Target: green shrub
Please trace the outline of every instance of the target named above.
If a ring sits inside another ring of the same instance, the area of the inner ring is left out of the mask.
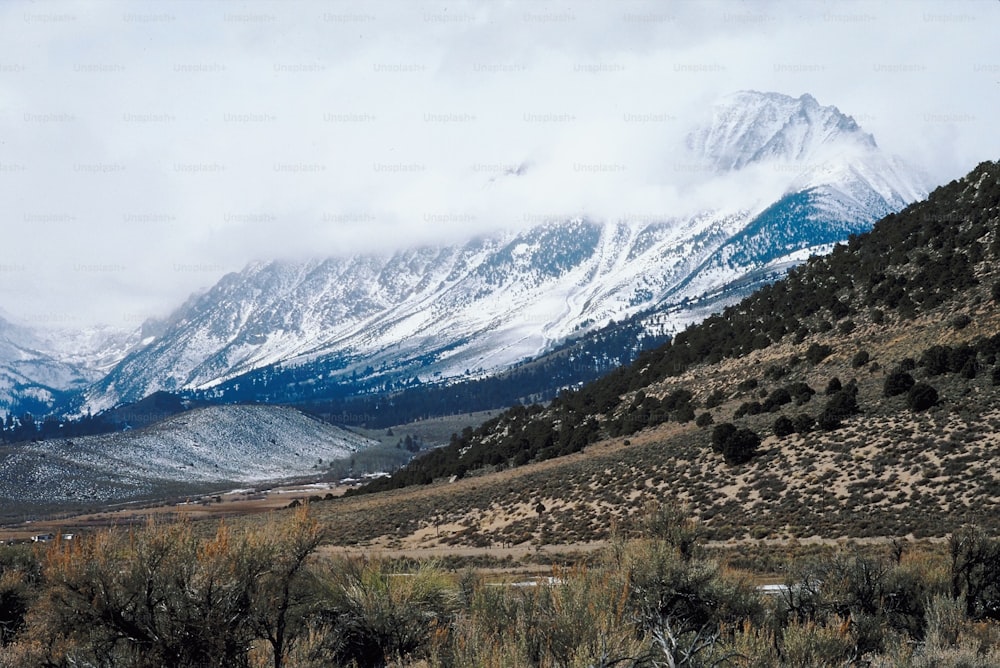
[[[915,385],[915,380],[907,371],[897,370],[889,374],[886,379],[883,388],[883,393],[885,397],[892,397],[907,393]]]
[[[693,407],[689,403],[685,403],[678,408],[674,413],[674,419],[678,422],[683,424],[691,421],[695,419],[695,412]]]
[[[861,411],[860,410],[856,398],[856,386],[849,385],[830,396],[823,410],[817,420],[820,427],[827,431],[833,431],[840,427],[842,420]]]
[[[313,647],[313,660],[325,660],[328,665],[352,665],[374,668],[386,665],[385,661],[418,658],[426,650],[436,626],[447,620],[453,607],[450,579],[432,564],[422,563],[416,572],[401,573],[389,562],[378,559],[342,558],[333,561],[329,570],[321,575],[322,597],[317,606],[315,629],[324,638]]]
[[[936,405],[939,401],[939,397],[935,388],[925,383],[917,383],[908,391],[907,398],[907,404],[912,411],[917,412],[922,412]]]
[[[64,665],[179,666],[245,666],[247,648],[258,638],[272,645],[278,667],[295,635],[304,632],[303,613],[314,592],[305,563],[322,539],[323,531],[304,507],[280,524],[273,522],[255,531],[236,533],[221,524],[213,538],[200,538],[186,522],[166,527],[151,526],[131,533],[112,531],[54,546],[46,553],[45,578],[49,585],[41,606],[45,612],[34,631],[42,645],[70,647]]]
[[[706,427],[712,424],[714,420],[710,412],[704,412],[697,416],[696,423],[697,427]]]
[[[721,453],[727,463],[733,465],[745,463],[755,455],[761,441],[760,437],[750,429],[742,428],[738,429],[730,423],[721,423],[714,428],[712,436],[712,443],[713,451]]]
[[[815,392],[806,382],[796,382],[789,385],[787,388],[789,392],[795,401],[796,405],[800,406],[810,401]]]
[[[789,404],[792,400],[791,394],[787,388],[777,388],[770,393],[762,405],[763,412],[773,412],[777,410],[782,406]]]
[[[705,399],[705,409],[712,409],[716,408],[722,404],[726,397],[725,393],[720,389],[716,389]]]
[[[967,327],[972,322],[972,318],[967,314],[963,313],[955,316],[949,321],[950,326],[957,330],[961,330]]]
[[[764,410],[763,405],[756,401],[749,402],[745,402],[738,407],[734,414],[734,419],[738,419],[748,415],[756,415],[761,414]]]
[[[802,413],[797,415],[792,419],[794,428],[796,433],[803,434],[811,432],[814,427],[816,422],[814,418],[808,414]]]
[[[23,547],[9,547],[0,545],[0,648],[9,643],[24,626],[29,608],[35,597],[34,587],[40,579],[41,565],[31,552]]]
[[[785,416],[780,416],[775,421],[773,427],[774,434],[780,438],[783,438],[795,432],[796,431],[795,426],[792,420]]]
[[[951,347],[943,345],[935,345],[923,352],[919,361],[919,365],[925,368],[928,375],[934,376],[943,374],[949,372],[949,359],[951,355]]]

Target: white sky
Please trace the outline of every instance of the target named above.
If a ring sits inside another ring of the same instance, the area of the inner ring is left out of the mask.
[[[714,99],[743,88],[812,96],[851,115],[888,151],[908,159],[939,183],[961,175],[983,160],[1000,158],[1000,45],[1000,1],[870,2],[537,1],[389,2],[176,0],[163,2],[5,0],[0,15],[0,312],[27,324],[75,327],[101,322],[130,329],[150,315],[165,315],[191,293],[256,259],[334,255],[470,236],[478,230],[518,226],[554,215],[670,215],[683,199],[674,145]],[[527,163],[526,177],[486,185],[499,171]]]

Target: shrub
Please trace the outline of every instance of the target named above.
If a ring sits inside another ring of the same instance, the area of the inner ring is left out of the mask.
[[[809,620],[803,623],[792,622],[782,635],[782,655],[789,666],[820,666],[849,665],[853,663],[854,643],[850,635],[840,629],[847,627],[847,621],[836,620],[824,626]]]
[[[384,666],[386,658],[405,659],[419,656],[431,639],[435,628],[447,619],[451,610],[450,579],[433,565],[422,564],[418,571],[402,578],[389,563],[379,559],[342,558],[333,561],[331,570],[323,576],[324,596],[317,606],[317,629],[323,637],[314,649],[314,653],[326,661],[325,665]]]
[[[883,393],[885,397],[892,397],[907,393],[915,385],[915,380],[907,371],[897,370],[889,374],[884,382]]]
[[[950,320],[950,326],[957,330],[961,330],[967,327],[972,322],[972,318],[967,314],[963,313],[955,316]]]
[[[842,420],[837,414],[831,411],[824,409],[819,415],[817,419],[817,425],[825,431],[834,431],[840,428]]]
[[[993,370],[992,375],[992,386],[1000,386],[1000,366],[996,366]]]
[[[683,424],[691,421],[695,419],[695,415],[694,408],[689,403],[685,403],[676,410],[674,414],[674,419],[678,422]]]
[[[742,381],[737,385],[737,389],[744,392],[752,390],[758,388],[758,383],[757,379],[753,378],[747,378]]]
[[[750,429],[742,428],[738,429],[730,423],[724,423],[714,427],[712,439],[713,450],[721,453],[727,463],[733,465],[745,463],[755,455],[761,441],[760,437]]]
[[[850,334],[857,327],[853,320],[845,320],[839,324],[837,328],[840,333],[844,335]]]
[[[716,408],[722,404],[726,397],[725,393],[720,389],[716,389],[706,398],[705,407],[708,409]]]
[[[274,522],[256,532],[236,533],[221,525],[213,538],[199,538],[187,523],[163,527],[152,526],[130,533],[108,531],[51,548],[45,556],[45,578],[50,584],[41,605],[35,633],[44,645],[69,647],[64,665],[181,666],[244,666],[247,649],[256,639],[266,640],[273,650],[274,666],[279,666],[296,634],[304,632],[303,614],[315,592],[308,581],[307,560],[322,539],[323,531],[303,507],[286,523]]]
[[[1000,302],[1000,281],[996,281],[993,285],[991,293],[994,300]]]
[[[917,383],[908,391],[907,398],[907,403],[910,409],[917,413],[928,409],[936,405],[939,400],[938,394],[935,388],[925,383]]]
[[[971,346],[966,344],[950,349],[948,356],[948,371],[954,373],[958,373],[962,372],[970,361],[975,363],[977,358],[977,351]]]
[[[780,416],[775,420],[773,427],[774,434],[780,438],[783,438],[790,435],[796,431],[793,421],[789,418],[785,416]]]
[[[916,369],[917,365],[916,361],[912,358],[907,357],[900,361],[898,365],[898,369],[902,371],[911,371]]]
[[[948,543],[948,550],[951,561],[951,596],[955,599],[964,598],[965,614],[972,618],[997,617],[996,602],[1000,596],[1000,543],[990,538],[981,530],[975,527],[964,527],[950,536]]]
[[[830,396],[842,390],[842,383],[838,377],[832,377],[828,383],[825,389],[825,395]]]
[[[788,386],[788,390],[792,397],[794,398],[796,405],[801,405],[810,401],[815,392],[809,385],[803,382],[795,382]]]
[[[794,428],[796,433],[803,434],[809,433],[814,427],[816,422],[814,418],[808,414],[802,413],[797,415],[792,419]]]
[[[789,374],[790,370],[788,367],[780,365],[770,365],[765,371],[763,375],[766,380],[776,381]]]
[[[745,402],[738,407],[734,414],[734,419],[738,419],[748,415],[758,415],[765,411],[763,407],[758,401],[752,401],[750,402]]]
[[[950,347],[942,345],[936,345],[925,350],[921,357],[919,362],[920,366],[924,367],[928,375],[934,376],[943,374],[949,372],[949,360],[951,353]]]
[[[770,393],[762,406],[763,412],[773,412],[782,406],[786,405],[792,401],[791,393],[785,388],[777,388]]]
[[[832,352],[832,348],[829,345],[813,343],[807,350],[806,355],[806,359],[814,366],[829,356]]]
[[[870,361],[870,355],[866,350],[861,350],[856,353],[853,357],[851,363],[852,368],[858,368],[862,367]]]
[[[714,420],[711,414],[707,412],[704,412],[697,416],[696,423],[697,427],[706,427],[712,424]]]
[[[856,386],[849,385],[831,395],[818,419],[819,426],[826,431],[832,431],[838,428],[844,419],[859,412],[856,396]]]
[[[30,552],[19,547],[0,547],[0,648],[9,643],[23,627],[30,604],[33,598],[32,586],[40,577],[40,565]],[[0,666],[4,665],[0,656]]]
[[[719,453],[723,453],[723,445],[729,441],[737,431],[737,427],[731,423],[722,423],[714,427],[711,440],[713,452]]]

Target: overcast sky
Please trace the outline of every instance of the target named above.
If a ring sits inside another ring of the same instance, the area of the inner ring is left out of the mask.
[[[720,96],[743,88],[812,96],[853,116],[883,147],[925,170],[936,184],[961,175],[983,160],[1000,158],[1000,1],[913,2],[574,1],[357,2],[101,1],[4,1],[0,8],[0,311],[26,324],[74,327],[100,322],[130,329],[150,315],[164,316],[190,294],[254,260],[340,254],[466,237],[481,230],[522,225],[553,215],[580,213],[601,216],[668,213],[678,195],[673,148],[695,117]],[[507,186],[503,171],[526,166],[524,187]],[[578,165],[618,166],[594,174]]]

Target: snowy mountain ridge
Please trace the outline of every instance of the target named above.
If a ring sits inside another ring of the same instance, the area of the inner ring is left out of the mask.
[[[880,151],[873,137],[834,107],[821,107],[813,97],[742,91],[719,101],[706,124],[687,135],[689,159],[710,162],[715,183],[765,180],[781,194],[775,202],[757,194],[715,209],[656,220],[555,220],[526,230],[501,232],[456,244],[305,262],[259,262],[231,275],[175,313],[162,337],[125,358],[109,375],[86,391],[86,406],[94,412],[160,390],[207,389],[257,368],[330,358],[329,374],[359,377],[393,374],[427,380],[495,372],[541,352],[577,331],[652,308],[673,314],[658,326],[676,330],[702,314],[705,300],[716,304],[734,286],[747,290],[746,276],[759,282],[852,234],[868,229],[875,220],[927,194],[921,175]]]
[[[87,388],[76,410],[96,412],[164,390],[210,390],[258,369],[320,361],[328,378],[438,380],[491,374],[543,352],[570,336],[642,312],[654,312],[647,325],[659,333],[676,331],[808,257],[871,227],[876,220],[927,194],[924,177],[879,149],[873,137],[835,107],[820,105],[813,97],[742,91],[723,98],[687,136],[679,153],[664,146],[665,153],[694,165],[709,165],[684,177],[701,179],[691,187],[707,192],[713,208],[631,219],[556,218],[529,228],[490,233],[463,242],[316,260],[255,262],[189,299],[167,319],[106,347],[107,355],[81,354],[71,361],[90,369],[106,368],[107,374]],[[518,181],[533,179],[534,170],[518,169]]]
[[[878,149],[872,134],[864,133],[852,117],[843,114],[834,106],[822,107],[809,93],[796,98],[775,93],[762,93],[755,91],[739,91],[721,99],[713,106],[711,121],[690,133],[687,138],[687,147],[696,156],[706,159],[719,171],[736,171],[749,165],[776,162],[800,164],[812,162],[831,146],[842,149],[851,143],[868,150]]]
[[[138,330],[133,332],[111,327],[94,327],[76,330],[67,328],[53,329],[34,328],[17,324],[0,316],[0,419],[12,412],[27,412],[46,413],[62,395],[80,391],[106,375],[109,371],[140,343]]]

